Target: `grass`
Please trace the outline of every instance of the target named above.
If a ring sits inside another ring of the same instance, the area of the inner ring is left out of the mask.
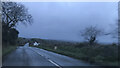
[[[14,50],[15,50],[17,46],[16,45],[12,46],[10,45],[8,46],[3,46],[2,51],[2,55],[3,57],[10,53]]]
[[[114,45],[105,45],[91,46],[84,46],[81,44],[72,46],[70,45],[71,46],[66,45],[68,46],[62,45],[57,45],[58,48],[56,50],[54,49],[54,45],[41,45],[37,47],[40,48],[50,51],[61,54],[72,57],[77,59],[86,61],[91,63],[100,64],[98,65],[116,66],[118,65],[118,52],[117,48],[118,50],[118,46]]]

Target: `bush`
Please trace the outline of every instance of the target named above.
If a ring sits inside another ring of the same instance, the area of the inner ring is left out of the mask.
[[[87,46],[89,45],[85,43],[80,43],[76,45],[75,46],[75,47],[80,48]]]
[[[98,55],[94,58],[95,62],[99,62],[102,63],[103,62],[105,58],[103,56],[99,55]]]

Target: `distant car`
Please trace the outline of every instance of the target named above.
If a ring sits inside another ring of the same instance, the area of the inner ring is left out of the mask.
[[[32,45],[36,46],[40,45],[38,44],[41,44],[36,42]]]

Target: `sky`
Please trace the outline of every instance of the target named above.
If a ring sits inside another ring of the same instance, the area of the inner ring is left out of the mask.
[[[87,27],[92,26],[98,26],[96,27],[102,30],[102,31],[109,32],[116,26],[115,23],[117,23],[118,15],[118,7],[117,2],[22,2],[26,7],[27,9],[28,7],[28,12],[32,15],[34,20],[32,25],[28,25],[26,26],[22,24],[17,25],[17,29],[19,32],[19,37],[32,38],[50,39],[55,40],[75,41],[79,42],[84,41],[84,39],[81,35],[80,37],[80,31],[81,31]],[[97,38],[98,41],[102,43],[112,43],[117,41],[116,38],[112,38],[109,34],[109,36],[101,36]]]

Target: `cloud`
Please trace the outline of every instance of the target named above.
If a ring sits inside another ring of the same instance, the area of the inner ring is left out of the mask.
[[[66,40],[71,41],[69,40],[76,41],[82,41],[81,37],[79,35],[79,31],[83,29],[88,26],[93,25],[95,25],[102,29],[104,29],[106,31],[111,30],[109,26],[111,24],[112,24],[116,23],[117,17],[117,3],[115,2],[34,2],[32,3],[28,2],[26,3],[22,3],[29,9],[29,13],[31,13],[34,19],[34,23],[31,25],[27,27],[24,27],[26,26],[20,24],[17,28],[18,29],[20,33],[19,36],[30,38],[30,37],[43,38],[59,40]],[[108,40],[107,42],[113,42],[112,40]],[[99,41],[105,42],[101,39]],[[111,38],[109,37],[110,38],[105,38],[107,39]]]

